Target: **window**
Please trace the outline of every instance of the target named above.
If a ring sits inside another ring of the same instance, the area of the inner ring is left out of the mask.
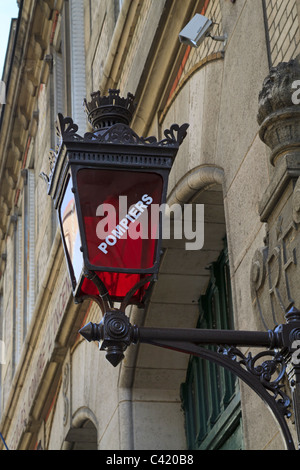
[[[22,290],[22,282],[21,278],[22,266],[22,220],[20,216],[15,216],[14,248],[14,298],[13,300],[14,304],[13,313],[14,343],[13,368],[15,369],[20,357],[23,337],[22,303],[22,298],[21,294]]]
[[[197,357],[191,357],[188,368],[186,381],[182,386],[182,401],[185,414],[187,441],[189,449],[206,450],[237,450],[242,449],[242,437],[241,414],[238,381],[235,376],[220,366]],[[201,297],[199,302],[200,312],[198,327],[208,329],[232,329],[232,305],[230,283],[230,277],[227,250],[225,249],[221,254],[217,262],[211,266],[211,278],[205,295]]]
[[[35,304],[35,179],[34,170],[29,169],[25,171],[25,177],[23,195],[23,204],[22,249],[23,254],[22,271],[23,269],[22,284],[23,312],[23,318],[24,338],[30,322]]]
[[[83,134],[86,129],[86,119],[85,114],[82,109],[82,100],[86,95],[85,72],[85,42],[84,33],[85,29],[84,24],[84,0],[65,0],[61,13],[57,18],[57,23],[51,41],[51,49],[52,65],[50,69],[50,79],[45,90],[45,98],[46,104],[50,104],[51,148],[55,149],[59,142],[54,125],[58,114],[60,113],[66,116],[71,116],[74,121],[79,127],[78,134]],[[56,211],[51,207],[52,227],[51,236],[53,241],[57,231],[58,224]],[[99,4],[99,1],[93,0],[93,3]],[[50,96],[47,95],[49,89]]]
[[[5,343],[3,337],[3,295],[0,287],[0,420],[2,416],[2,365],[4,365],[6,360],[5,355],[6,351],[5,350]]]
[[[20,211],[21,215],[14,216],[14,253],[13,268],[14,272],[13,309],[13,324],[14,338],[13,361],[13,370],[17,365],[20,358],[22,346],[24,341],[33,312],[35,300],[35,196],[35,182],[33,170],[22,170],[24,185],[20,207]]]

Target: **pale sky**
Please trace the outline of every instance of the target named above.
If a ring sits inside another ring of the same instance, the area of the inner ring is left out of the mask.
[[[6,52],[11,20],[13,18],[17,18],[19,9],[18,8],[17,0],[0,0],[0,79],[1,79]]]

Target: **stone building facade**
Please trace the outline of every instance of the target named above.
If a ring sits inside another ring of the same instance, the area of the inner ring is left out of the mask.
[[[233,327],[237,330],[267,330],[282,322],[288,309],[300,305],[297,283],[300,274],[297,262],[299,213],[299,145],[297,88],[293,85],[300,77],[298,61],[300,0],[94,0],[19,0],[19,19],[14,21],[2,80],[6,83],[6,103],[0,106],[0,338],[5,348],[0,371],[0,431],[10,449],[182,450],[187,449],[284,449],[284,444],[278,426],[263,403],[246,385],[179,352],[157,349],[147,345],[131,346],[120,366],[112,368],[96,344],[89,344],[78,334],[79,328],[90,321],[98,323],[101,317],[98,306],[88,302],[74,304],[56,216],[41,173],[49,173],[49,150],[56,147],[55,119],[58,113],[72,117],[81,135],[90,130],[82,105],[83,99],[98,89],[104,94],[116,87],[124,97],[129,92],[135,94],[137,105],[131,126],[138,135],[163,138],[163,131],[175,123],[189,123],[188,135],[181,146],[170,175],[167,204],[204,204],[204,246],[199,250],[185,250],[185,240],[164,239],[164,251],[158,279],[145,308],[131,307],[127,312],[132,323],[145,326],[202,327]],[[207,37],[197,49],[179,43],[178,34],[196,12],[214,20],[214,35],[227,35],[226,43]],[[294,437],[295,428],[292,416],[288,424]]]

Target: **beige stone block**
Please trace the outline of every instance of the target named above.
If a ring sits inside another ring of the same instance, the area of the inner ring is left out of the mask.
[[[240,330],[247,330],[254,331],[259,330],[263,331],[264,328],[259,315],[256,310],[254,310],[252,305],[251,288],[250,280],[252,261],[256,250],[264,246],[263,240],[266,234],[265,227],[262,226],[255,239],[252,241],[251,246],[235,268],[231,267],[231,284],[233,293],[234,311],[234,328]]]
[[[97,343],[89,343],[83,340],[74,352],[72,359],[72,415],[82,408],[87,408],[91,410],[98,419],[99,423],[98,430],[98,437],[102,436],[110,422],[118,404],[118,391],[117,387],[118,375],[118,369],[113,368],[110,363],[106,360],[104,351],[99,351]]]
[[[257,136],[251,148],[247,154],[238,171],[235,178],[227,192],[225,199],[226,218],[228,238],[230,239],[231,253],[233,264],[232,268],[235,270],[240,262],[241,258],[251,244],[261,227],[261,224],[258,211],[259,202],[268,184],[269,179],[267,159],[264,153],[264,147]]]
[[[225,170],[226,180],[226,188],[230,185],[242,161],[252,144],[258,130],[258,125],[256,121],[258,97],[263,81],[268,74],[268,65],[262,6],[261,2],[255,0],[255,9],[252,2],[247,1],[243,9],[226,49],[224,64],[222,95],[219,119],[219,126],[216,161]],[[245,31],[251,31],[251,41],[248,36]]]
[[[223,31],[228,34],[228,42],[231,38],[231,35],[233,32],[239,19],[241,13],[244,7],[247,0],[240,0],[233,5],[231,2],[220,1],[220,6],[222,18],[222,23]]]
[[[299,30],[299,21],[297,17],[295,18],[294,18],[291,25],[288,33],[289,33],[290,40],[295,39],[296,42],[298,42],[298,38],[297,34]]]
[[[53,419],[52,426],[50,429],[49,446],[49,450],[61,450],[64,440],[65,436],[63,434],[64,427],[60,425],[63,423],[64,411],[64,404],[62,391],[60,391],[56,404],[55,411]]]
[[[180,386],[186,379],[186,366],[182,369],[171,369],[159,368],[155,369],[149,368],[142,368],[138,367],[136,371],[133,393],[134,400],[150,400],[170,402],[171,401],[180,403]]]
[[[269,25],[270,25],[274,24],[278,9],[278,2],[274,1],[272,1],[268,3],[266,10]]]
[[[297,56],[298,54],[299,48],[300,46],[297,40],[296,42],[294,38],[292,41],[288,41],[288,47],[285,53],[285,60],[288,61]],[[297,32],[298,34],[298,29]]]
[[[174,303],[191,305],[198,302],[199,296],[202,290],[203,283],[207,284],[207,276],[197,276],[177,275],[169,274],[171,275],[161,274],[158,281],[155,284],[151,298],[153,302],[158,301],[162,301],[165,303]]]
[[[162,131],[171,127],[175,123],[181,125],[185,123],[189,123],[189,127],[187,131],[187,135],[180,148],[176,157],[169,179],[169,193],[173,188],[187,172],[188,168],[191,150],[191,139],[193,139],[193,122],[190,110],[190,85],[188,82],[181,91],[172,105],[163,123],[163,127]]]
[[[279,427],[273,416],[266,405],[258,396],[254,391],[244,384],[241,384],[241,397],[243,421],[243,433],[245,450],[285,450],[285,445],[280,433]]]
[[[189,87],[190,92],[189,95],[189,122],[190,126],[189,131],[189,144],[188,167],[189,170],[199,165],[202,160],[202,148],[203,126],[203,122],[205,118],[203,107],[205,95],[205,71],[206,67],[202,67],[197,73],[196,72],[190,80]]]
[[[197,303],[190,305],[183,305],[171,303],[170,304],[164,303],[155,303],[150,301],[144,326],[151,327],[161,327],[159,328],[174,327],[182,328],[189,327],[195,327],[198,319],[199,313],[199,307]]]
[[[206,163],[212,163],[218,165],[219,163],[216,158],[216,152],[219,118],[222,90],[224,59],[220,59],[208,63],[205,67],[205,87],[203,107],[202,135],[201,144],[201,152],[199,164]]]
[[[277,24],[279,28],[280,31],[283,31],[285,25],[287,21],[287,10],[286,5],[284,2],[280,2],[279,6],[278,4],[278,9],[275,18],[275,24]]]
[[[116,411],[107,425],[103,433],[98,438],[98,450],[120,450],[120,444],[119,439],[120,433],[118,415],[117,411]],[[130,432],[129,428],[127,432]]]
[[[215,144],[217,135],[218,115],[222,74],[223,60],[208,62],[208,63],[191,76],[189,80],[181,90],[171,107],[164,121],[164,128],[169,127],[175,122],[181,124],[187,122],[189,125],[186,138],[179,151],[170,175],[169,186],[169,193],[173,188],[187,172],[202,164],[215,163]]]
[[[219,255],[219,251],[215,250],[201,250],[198,252],[182,250],[169,248],[161,264],[160,272],[163,274],[179,274],[186,273],[189,275],[201,275],[208,276],[208,268],[212,262],[216,261]]]
[[[177,451],[186,449],[186,441],[184,429],[184,417],[179,403],[162,403],[156,402],[152,403],[146,402],[135,402],[133,406],[134,432],[134,450],[175,450]]]
[[[189,355],[179,352],[162,348],[157,346],[142,344],[140,344],[139,349],[138,359],[137,366],[142,366],[143,368],[156,369],[171,369],[169,370],[177,369],[186,370],[187,362]]]

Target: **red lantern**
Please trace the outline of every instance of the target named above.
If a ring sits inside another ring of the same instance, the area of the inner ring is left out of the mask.
[[[58,115],[57,131],[60,141],[59,147],[56,153],[52,153],[51,172],[48,178],[48,192],[53,199],[58,214],[64,248],[75,299],[78,302],[88,297],[106,299],[120,302],[142,304],[146,292],[158,271],[161,251],[161,217],[160,208],[165,203],[169,173],[180,145],[186,135],[187,123],[181,127],[175,125],[165,132],[165,139],[159,142],[153,137],[144,139],[138,136],[129,126],[134,109],[133,96],[129,94],[126,99],[119,97],[119,90],[109,90],[109,96],[100,97],[100,92],[91,94],[91,103],[85,102],[85,107],[94,132],[86,134],[82,137],[77,134],[78,127],[71,119]]]

